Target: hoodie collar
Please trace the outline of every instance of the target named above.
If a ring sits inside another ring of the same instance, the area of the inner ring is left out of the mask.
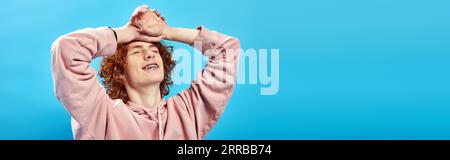
[[[167,102],[166,101],[165,99],[161,99],[161,100],[156,106],[150,107],[149,107],[142,105],[129,101],[125,104],[127,104],[126,106],[133,111],[139,114],[139,115],[152,113],[152,114],[156,113],[157,109],[161,109],[159,110],[162,111]]]

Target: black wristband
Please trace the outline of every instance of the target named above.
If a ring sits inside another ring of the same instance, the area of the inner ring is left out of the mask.
[[[111,29],[113,28],[108,26],[108,28],[112,30],[114,34],[116,42],[118,41],[117,36],[117,34],[114,29]]]

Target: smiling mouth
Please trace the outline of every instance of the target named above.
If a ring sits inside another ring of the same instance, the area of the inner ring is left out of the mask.
[[[155,70],[159,68],[159,65],[155,63],[152,63],[148,64],[141,68],[144,70]]]

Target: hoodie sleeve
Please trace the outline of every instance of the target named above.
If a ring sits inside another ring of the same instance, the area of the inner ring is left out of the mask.
[[[96,72],[94,68],[90,67],[91,60],[100,56],[108,56],[114,54],[117,46],[113,31],[105,26],[98,28],[89,28],[76,31],[60,37],[52,44],[51,52],[52,54],[52,73],[55,93],[58,99],[70,113],[73,118],[83,129],[90,136],[89,139],[96,139],[104,135],[107,115],[107,109],[113,102],[106,93],[105,89],[101,85],[96,77]]]
[[[198,37],[192,45],[209,59],[205,67],[196,77],[189,88],[175,96],[175,101],[179,102],[187,111],[191,120],[194,121],[195,129],[197,133],[198,139],[204,139],[206,135],[216,123],[223,112],[225,107],[233,92],[236,79],[237,69],[240,51],[240,42],[238,39],[219,33],[215,31],[211,31],[201,26],[197,29],[201,31]]]

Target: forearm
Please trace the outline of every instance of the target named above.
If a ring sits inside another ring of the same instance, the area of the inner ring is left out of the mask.
[[[119,28],[113,28],[117,37],[116,38],[117,43],[120,44],[129,42],[137,37],[137,32],[135,31],[130,27],[121,27]]]
[[[113,33],[109,28],[103,27],[98,28],[89,28],[75,31],[71,33],[62,36],[55,41],[52,45],[51,51],[52,55],[52,74],[54,82],[55,93],[58,99],[68,110],[79,123],[85,123],[85,115],[90,115],[85,113],[90,112],[94,110],[98,110],[98,100],[107,96],[97,79],[95,70],[89,65],[95,57],[105,56],[109,56],[113,55],[116,49],[116,44]]]
[[[173,27],[167,27],[164,31],[165,39],[185,43],[190,45],[193,44],[199,35],[200,31],[196,29],[181,28]]]

